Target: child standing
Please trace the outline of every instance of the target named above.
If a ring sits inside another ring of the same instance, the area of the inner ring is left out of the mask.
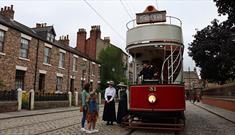
[[[89,95],[90,84],[88,83],[87,82],[84,86],[82,93],[82,107],[81,105],[82,109],[80,111],[84,112],[83,113],[81,124],[82,128],[81,126],[81,131],[83,131],[83,132],[87,130],[83,127],[85,127],[85,123],[87,112],[87,102]]]
[[[87,129],[86,133],[90,133],[99,132],[97,131],[99,130],[95,129],[96,123],[98,116],[99,107],[97,103],[96,93],[93,90],[90,94],[90,96],[88,98],[88,107],[86,121],[87,119]]]

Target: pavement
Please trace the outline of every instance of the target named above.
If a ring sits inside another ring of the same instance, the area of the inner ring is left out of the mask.
[[[71,111],[75,111],[79,110],[79,107],[65,107],[61,108],[48,109],[38,110],[23,110],[15,112],[12,112],[0,113],[0,120],[13,118],[24,117],[37,115],[41,115],[54,113],[67,112]]]
[[[23,110],[15,112],[12,112],[0,113],[0,120],[13,118],[24,117],[37,115],[41,115],[54,113],[67,112],[71,111],[75,111],[79,110],[79,107],[65,107],[63,108],[48,109],[38,110],[30,110],[32,111],[27,110]],[[202,102],[195,102],[194,104],[197,106],[202,108],[212,113],[230,121],[233,123],[235,123],[235,112],[223,109],[209,105],[201,103]]]
[[[235,124],[235,112],[228,110],[227,110],[213,106],[201,103],[202,102],[195,102],[194,104],[197,106],[202,108],[210,112],[223,118]]]

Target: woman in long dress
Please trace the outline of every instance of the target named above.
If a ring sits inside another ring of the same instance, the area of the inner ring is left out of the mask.
[[[107,125],[113,125],[113,122],[117,121],[116,120],[115,104],[114,98],[115,98],[116,93],[116,89],[113,87],[114,83],[113,81],[108,81],[108,83],[109,87],[105,89],[105,93],[104,98],[105,96],[105,102],[103,116],[103,120],[108,122],[105,124]]]
[[[123,82],[122,82],[121,81],[118,85],[120,88],[118,92],[119,94],[118,93],[119,97],[118,111],[117,116],[117,122],[119,125],[122,121],[122,118],[126,115],[128,111],[127,110],[127,100],[126,85],[125,86]]]

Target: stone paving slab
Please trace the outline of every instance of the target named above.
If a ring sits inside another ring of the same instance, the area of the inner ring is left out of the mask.
[[[196,102],[195,105],[197,105],[211,112],[224,118],[234,123],[235,123],[235,112],[228,110],[227,110],[213,106],[201,103],[202,102]]]

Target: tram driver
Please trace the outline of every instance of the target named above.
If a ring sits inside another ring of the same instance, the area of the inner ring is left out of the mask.
[[[140,72],[138,76],[142,76],[143,74],[143,78],[144,80],[151,79],[155,76],[154,75],[153,66],[150,65],[148,61],[143,61],[143,68]]]

